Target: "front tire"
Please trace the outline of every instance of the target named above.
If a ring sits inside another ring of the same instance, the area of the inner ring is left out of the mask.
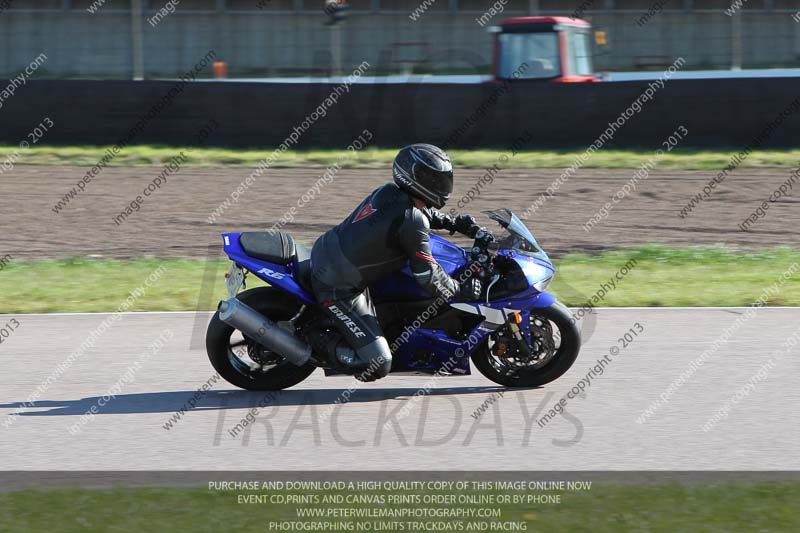
[[[576,322],[567,308],[559,302],[554,302],[551,306],[531,311],[531,320],[543,325],[538,331],[549,331],[544,325],[550,323],[549,330],[555,338],[554,326],[558,330],[558,346],[553,346],[550,355],[539,364],[527,366],[512,366],[494,353],[488,341],[472,354],[472,362],[484,376],[497,383],[509,387],[537,387],[553,381],[563,375],[574,363],[579,353],[581,344],[580,333]]]
[[[232,343],[232,338],[236,330],[231,326],[221,321],[218,310],[213,316],[208,326],[206,338],[207,354],[212,365],[225,380],[238,387],[248,390],[261,391],[282,390],[293,386],[304,380],[315,370],[315,366],[309,364],[299,367],[284,360],[276,354],[272,354],[247,338]],[[281,291],[272,287],[258,287],[241,292],[236,298],[261,313],[274,322],[286,321],[292,318],[301,308],[298,302]],[[266,362],[264,358],[274,358],[275,365],[259,364]],[[250,359],[249,354],[256,359]]]

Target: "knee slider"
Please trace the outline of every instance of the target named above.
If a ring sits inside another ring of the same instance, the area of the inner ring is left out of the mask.
[[[392,355],[388,343],[384,337],[379,337],[373,342],[357,351],[359,357],[368,364],[368,372],[377,379],[384,377],[390,372],[392,364]]]

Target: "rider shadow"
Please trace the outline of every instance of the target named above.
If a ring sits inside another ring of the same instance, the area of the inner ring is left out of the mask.
[[[498,386],[480,386],[476,387],[452,387],[432,389],[426,392],[422,389],[413,387],[372,389],[368,388],[350,389],[292,390],[256,392],[240,390],[220,391],[210,391],[196,401],[196,406],[191,409],[189,402],[198,391],[182,391],[128,394],[106,397],[104,404],[100,405],[104,397],[98,396],[72,400],[42,400],[29,407],[23,402],[0,404],[1,409],[38,409],[34,411],[21,411],[18,416],[79,416],[87,414],[94,407],[97,415],[160,413],[173,413],[182,411],[250,409],[256,405],[273,406],[326,405],[378,402],[386,400],[408,400],[417,395],[443,396],[448,395],[486,394],[506,390],[534,390],[538,388],[516,388],[508,389]]]

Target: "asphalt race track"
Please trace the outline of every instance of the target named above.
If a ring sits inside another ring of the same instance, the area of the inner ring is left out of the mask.
[[[192,339],[193,326],[206,323],[208,313],[137,313],[122,315],[84,353],[68,358],[110,314],[16,315],[20,327],[2,343],[5,379],[0,391],[0,470],[539,470],[796,470],[800,468],[799,429],[795,421],[800,398],[797,386],[800,358],[785,342],[800,332],[800,308],[762,308],[747,316],[746,309],[604,309],[583,324],[587,339],[577,363],[563,378],[541,389],[502,391],[481,375],[435,379],[430,394],[411,399],[420,388],[429,384],[430,377],[391,377],[353,392],[349,403],[331,407],[354,382],[351,378],[325,378],[319,370],[295,389],[272,395],[239,390],[214,377],[200,338]],[[592,378],[584,396],[567,400],[565,413],[541,425],[537,421],[613,347],[619,347],[602,374]],[[691,374],[646,421],[636,420],[686,370]],[[213,385],[169,431],[163,426],[209,379]],[[17,409],[61,364],[63,372],[42,389],[34,406]],[[251,417],[256,421],[232,437],[230,431],[260,402],[267,404]],[[619,340],[638,321],[644,330],[624,349]],[[700,367],[689,366],[720,337],[718,348]],[[727,415],[706,432],[702,428],[728,401]],[[147,350],[158,337],[169,340],[154,354]],[[103,398],[117,383],[114,397]],[[488,407],[481,416],[475,411],[483,404]]]

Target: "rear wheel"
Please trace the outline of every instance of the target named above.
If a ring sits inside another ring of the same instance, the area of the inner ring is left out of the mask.
[[[530,317],[530,341],[531,357],[524,356],[512,347],[513,343],[499,337],[491,338],[480,348],[473,353],[472,361],[482,374],[496,383],[511,387],[531,387],[540,386],[555,380],[566,372],[572,365],[576,359],[580,349],[580,332],[568,309],[562,303],[554,302],[550,307],[532,310]]]
[[[288,362],[280,355],[267,349],[220,320],[218,311],[212,318],[207,329],[206,344],[208,356],[212,365],[226,381],[238,387],[249,390],[280,390],[296,385],[308,377],[315,370],[315,366],[309,364],[299,367]],[[281,291],[271,287],[259,287],[241,292],[236,298],[280,325],[295,316],[301,307],[298,302]]]

